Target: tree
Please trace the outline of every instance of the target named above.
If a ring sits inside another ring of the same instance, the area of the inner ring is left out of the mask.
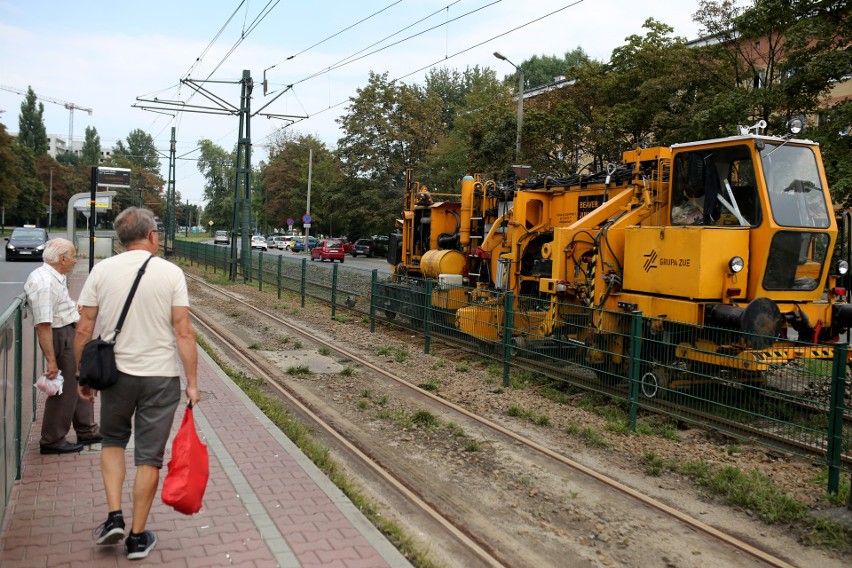
[[[40,102],[36,105],[36,95],[30,86],[28,88],[27,93],[24,101],[21,105],[21,111],[19,115],[19,124],[18,143],[31,149],[34,155],[39,155],[46,154],[49,149],[49,144],[43,118],[44,110],[44,105]]]
[[[7,133],[5,125],[0,122],[0,207],[9,212],[13,211],[17,204],[19,191],[16,181],[22,177],[21,165],[17,154],[14,149],[15,142],[11,135]]]
[[[770,126],[769,131],[783,132],[787,119],[798,114],[813,112],[828,92],[833,82],[841,79],[852,66],[852,52],[849,48],[852,37],[848,3],[829,0],[755,0],[751,7],[740,8],[731,0],[702,0],[694,18],[706,32],[719,41],[712,46],[713,54],[726,61],[730,73],[719,78],[727,83],[728,99],[741,101],[747,109],[750,121],[765,120]]]
[[[96,166],[100,165],[101,157],[101,153],[100,138],[95,127],[86,127],[85,133],[85,137],[81,153],[81,165],[88,166]]]
[[[207,219],[214,221],[214,229],[231,229],[233,222],[234,190],[235,171],[233,167],[236,157],[207,139],[203,139],[198,142],[200,150],[200,156],[197,163],[198,170],[205,177],[204,196],[207,201],[206,213]]]
[[[554,82],[557,77],[563,77],[567,75],[570,69],[582,64],[590,58],[579,45],[575,50],[567,51],[562,57],[547,55],[535,55],[519,64],[524,73],[525,89],[531,89]],[[518,85],[517,71],[505,77],[504,81],[510,85]]]
[[[155,146],[153,137],[141,129],[135,129],[127,135],[127,146],[119,139],[114,149],[113,155],[127,158],[130,162],[140,167],[150,171],[158,175],[160,174],[160,156]]]
[[[286,219],[294,219],[297,225],[301,225],[300,219],[306,212],[307,201],[308,161],[312,152],[311,211],[314,232],[350,231],[358,217],[363,213],[362,204],[353,198],[350,185],[344,181],[340,163],[329,149],[315,137],[288,131],[279,131],[267,147],[267,158],[258,177],[258,193],[265,198],[264,216],[271,227],[282,228],[287,226]]]
[[[47,192],[46,188],[36,175],[34,152],[27,146],[20,144],[13,144],[13,151],[17,156],[17,161],[20,165],[20,177],[15,181],[19,190],[17,202],[11,215],[20,223],[27,223],[38,224],[45,212],[43,201]]]

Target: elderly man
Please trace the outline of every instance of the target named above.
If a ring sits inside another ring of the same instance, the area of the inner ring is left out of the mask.
[[[150,210],[130,207],[116,217],[114,225],[118,238],[127,251],[104,260],[94,267],[80,295],[81,315],[75,342],[75,353],[79,360],[85,343],[91,339],[96,319],[101,319],[103,329],[114,329],[137,273],[147,263],[115,346],[117,382],[101,393],[101,430],[104,436],[101,465],[108,509],[107,519],[96,531],[96,545],[114,545],[125,539],[128,560],[146,558],[157,542],[155,534],[146,528],[148,517],[158,485],[160,471],[175,412],[181,398],[178,359],[182,362],[186,378],[185,394],[192,404],[198,403],[196,338],[189,318],[189,298],[184,274],[179,267],[157,256],[159,240],[155,218]],[[134,442],[135,479],[133,485],[133,506],[130,533],[126,534],[122,506],[122,493],[125,477],[125,451],[132,434]],[[89,386],[78,386],[81,396],[93,401],[95,394]]]
[[[56,239],[48,241],[43,253],[44,264],[29,275],[24,287],[37,333],[38,341],[47,363],[46,378],[55,379],[61,369],[64,380],[63,394],[48,397],[45,403],[40,444],[41,454],[61,454],[79,452],[84,446],[102,441],[94,416],[94,403],[81,398],[78,393],[76,378],[77,367],[74,352],[75,329],[79,316],[75,302],[69,296],[66,281],[66,274],[70,273],[76,263],[75,248],[69,240]],[[68,442],[66,436],[72,424],[77,435],[77,443]]]

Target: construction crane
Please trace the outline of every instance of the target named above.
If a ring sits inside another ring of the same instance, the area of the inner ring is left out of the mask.
[[[69,110],[69,126],[67,147],[66,151],[70,152],[72,151],[73,135],[74,113],[75,110],[85,111],[91,116],[93,109],[83,107],[73,103],[45,96],[41,96],[36,94],[36,98],[40,100],[50,102],[64,106],[65,108]],[[0,90],[11,92],[26,96],[27,95],[27,91],[4,85],[0,85]]]

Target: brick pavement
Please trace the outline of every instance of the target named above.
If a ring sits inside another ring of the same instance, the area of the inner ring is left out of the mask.
[[[77,455],[40,455],[38,443],[43,403],[40,398],[37,418],[26,445],[22,480],[15,484],[0,536],[0,564],[3,568],[85,566],[158,565],[180,567],[232,566],[330,567],[353,568],[410,566],[407,562],[328,479],[261,412],[203,352],[199,361],[199,385],[203,399],[195,410],[196,426],[210,453],[210,477],[202,510],[194,516],[183,516],[162,503],[158,490],[147,526],[157,534],[158,543],[149,556],[141,561],[127,561],[123,545],[95,546],[92,529],[105,519],[107,509],[99,468],[99,443]],[[129,448],[123,499],[125,516],[129,518],[134,468]],[[68,282],[74,298],[86,276],[80,265]],[[171,435],[175,435],[184,414],[181,406],[176,414]],[[167,448],[166,463],[169,459],[170,443]]]

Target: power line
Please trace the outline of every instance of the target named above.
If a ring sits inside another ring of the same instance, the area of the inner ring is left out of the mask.
[[[495,0],[487,4],[476,8],[456,17],[408,36],[397,41],[357,57],[354,54],[328,67],[292,84],[294,85],[299,84],[321,75],[345,66],[405,42],[444,26],[448,26],[452,22],[462,19],[501,2],[503,0]],[[435,13],[445,10],[443,8]]]
[[[427,65],[391,80],[391,82],[399,81],[424,70],[435,66],[459,55],[465,53],[492,41],[505,36],[558,13],[582,3],[585,0],[577,0],[562,7],[503,32],[497,34],[488,39],[482,41]],[[346,104],[351,99],[347,98],[335,104],[311,114],[312,117],[323,113],[332,109]],[[302,121],[300,120],[287,126],[292,126]],[[264,138],[265,139],[272,135],[272,133]]]
[[[404,0],[398,0],[360,20],[306,48],[265,69],[264,71],[269,70],[286,61],[291,60],[300,55],[353,28],[383,12],[402,2]]]

